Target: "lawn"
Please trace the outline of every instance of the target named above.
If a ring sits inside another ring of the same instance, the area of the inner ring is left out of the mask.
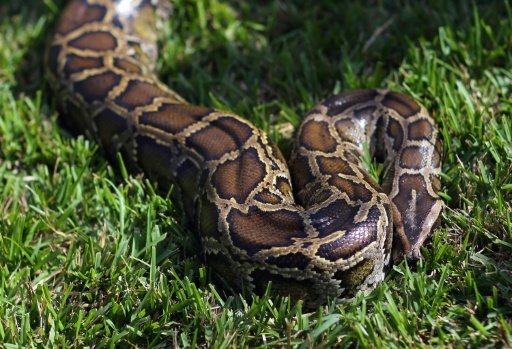
[[[327,348],[332,347],[512,347],[512,5],[507,1],[432,0],[360,1],[257,1],[175,0],[172,17],[164,23],[158,69],[163,80],[191,102],[237,112],[267,131],[285,153],[289,153],[292,131],[311,107],[334,92],[361,87],[387,87],[410,95],[422,102],[431,112],[439,126],[443,141],[442,197],[446,204],[440,226],[422,251],[425,258],[415,265],[402,261],[389,272],[385,281],[372,293],[341,304],[332,303],[313,311],[272,295],[244,297],[228,293],[213,283],[208,266],[201,261],[198,238],[183,225],[183,214],[165,193],[158,192],[146,178],[130,176],[108,163],[99,147],[82,137],[75,138],[58,126],[55,102],[44,79],[44,50],[64,0],[30,0],[17,2],[0,0],[0,343],[0,347],[218,347],[222,348],[261,347]]]

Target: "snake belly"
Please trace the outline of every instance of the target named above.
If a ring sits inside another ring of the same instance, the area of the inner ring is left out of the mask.
[[[86,134],[101,144],[107,155],[113,158],[120,153],[128,169],[135,173],[144,173],[165,191],[172,185],[186,213],[188,223],[200,236],[206,261],[215,274],[236,289],[262,293],[271,281],[274,293],[302,299],[313,306],[334,298],[349,298],[359,291],[370,291],[381,281],[395,251],[410,257],[418,257],[420,248],[437,220],[443,205],[437,193],[439,189],[440,153],[437,127],[423,106],[403,95],[385,90],[368,89],[345,92],[327,99],[315,107],[304,119],[298,130],[293,151],[288,166],[280,151],[263,132],[246,120],[229,112],[189,104],[181,97],[159,81],[153,71],[156,55],[156,13],[165,6],[162,1],[140,0],[72,0],[61,14],[47,56],[48,79],[57,97],[63,123],[74,132]],[[375,155],[384,159],[384,183],[381,188],[368,174],[361,159],[365,143]]]

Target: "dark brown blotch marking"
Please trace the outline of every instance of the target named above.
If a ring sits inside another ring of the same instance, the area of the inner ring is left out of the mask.
[[[418,170],[423,168],[428,165],[430,156],[429,152],[429,148],[420,146],[408,146],[402,150],[400,158],[400,166],[404,168]]]
[[[244,250],[250,255],[253,255],[261,250],[276,247],[285,247],[294,244],[294,239],[307,237],[305,230],[303,219],[297,212],[285,210],[281,210],[269,212],[260,210],[256,207],[251,207],[247,214],[233,208],[226,218],[229,225],[230,235],[235,246]]]
[[[267,258],[266,262],[270,264],[275,265],[281,268],[285,268],[305,270],[311,261],[311,259],[303,254],[299,252],[294,252],[296,253],[291,253],[283,255],[276,257],[271,256]]]
[[[252,128],[237,119],[230,117],[223,117],[210,122],[207,126],[188,137],[186,141],[186,145],[191,148],[195,149],[207,160],[217,160],[227,153],[239,149],[245,144],[252,134]]]
[[[136,80],[130,80],[126,88],[115,100],[117,104],[129,110],[142,106],[146,106],[152,102],[154,98],[159,97],[163,97],[164,93],[159,87],[152,83]]]
[[[351,229],[354,225],[353,219],[359,210],[359,208],[348,205],[344,200],[337,200],[322,208],[315,213],[310,214],[311,225],[318,231],[320,238],[325,237],[337,231],[346,231]]]
[[[142,70],[138,63],[130,61],[130,60],[122,58],[116,57],[114,60],[114,66],[122,70],[132,73],[142,73]]]
[[[212,176],[213,185],[217,191],[218,195],[222,198],[228,200],[233,198],[239,203],[244,203],[250,194],[263,180],[266,174],[265,169],[265,165],[261,162],[255,149],[250,148],[244,151],[235,159],[225,161],[218,166]]]
[[[116,86],[117,86],[121,79],[121,76],[110,71],[108,71],[103,73],[92,76],[80,81],[74,83],[74,90],[79,94],[89,103],[96,101],[100,101],[106,99],[110,91]]]
[[[68,54],[66,57],[66,62],[64,68],[64,75],[67,77],[74,73],[80,72],[87,69],[100,68],[103,66],[103,59],[100,57],[84,57],[73,54]]]
[[[189,126],[195,123],[201,119],[206,115],[210,114],[214,110],[207,108],[183,104],[164,104],[159,107],[158,111],[152,112],[146,112],[141,115],[139,119],[140,123],[160,129],[173,134],[178,133],[184,130]]]
[[[255,199],[260,202],[266,204],[278,204],[282,202],[282,198],[279,196],[271,192],[267,189],[266,188],[264,189],[254,196]]]
[[[99,5],[88,4],[83,1],[71,1],[61,15],[55,31],[60,34],[66,34],[87,23],[102,21],[106,12],[106,8]]]
[[[333,241],[320,246],[316,254],[321,257],[334,262],[340,259],[340,258],[345,259],[353,256],[356,252],[360,251],[369,245],[377,239],[378,221],[380,218],[380,211],[375,207],[369,210],[367,219],[363,222],[351,225],[346,232],[346,234],[339,238]],[[349,220],[352,224],[353,217]]]
[[[303,124],[300,134],[298,138],[298,145],[304,147],[309,150],[327,152],[332,152],[336,150],[337,141],[330,135],[328,124],[325,122],[311,120]]]
[[[351,168],[348,162],[342,158],[336,157],[328,157],[318,156],[316,159],[320,172],[324,174],[337,175],[337,174],[356,175],[356,174]]]
[[[231,116],[224,116],[226,117],[221,117],[211,122],[211,124],[217,127],[234,136],[239,144],[242,145],[253,135],[254,131],[252,127],[245,123]]]
[[[291,159],[289,166],[290,166],[290,170],[295,190],[299,191],[306,185],[315,179],[313,175],[309,166],[308,158],[298,155],[295,158]]]
[[[335,176],[328,180],[329,184],[337,188],[342,192],[346,193],[350,200],[357,202],[357,201],[368,202],[372,199],[372,193],[365,186],[360,183],[336,176]]]
[[[402,94],[391,92],[386,95],[382,101],[382,104],[387,107],[394,110],[402,116],[402,117],[407,118],[412,116],[416,114],[421,110],[420,105],[411,98]]]
[[[404,134],[403,131],[401,124],[396,120],[390,117],[389,122],[386,131],[387,135],[393,139],[393,143],[392,148],[396,151],[398,151],[401,147],[403,143]]]
[[[408,126],[408,138],[412,140],[431,140],[433,133],[433,127],[429,121],[424,119],[422,119],[412,122]]]
[[[373,100],[378,94],[378,91],[371,89],[365,89],[361,90],[356,90],[344,92],[340,94],[331,97],[325,100],[322,104],[328,108],[327,115],[331,116],[335,116],[340,114],[349,108],[355,105]]]
[[[111,33],[99,31],[89,32],[85,33],[69,42],[69,46],[84,50],[103,51],[112,51],[116,49],[117,45],[117,40]]]

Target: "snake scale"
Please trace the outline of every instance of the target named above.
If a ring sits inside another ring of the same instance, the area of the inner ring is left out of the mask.
[[[77,133],[84,133],[99,142],[111,158],[120,153],[128,169],[135,173],[144,173],[166,191],[171,186],[182,204],[190,227],[199,233],[205,258],[212,271],[234,288],[259,293],[264,292],[270,281],[274,293],[302,299],[312,305],[324,303],[327,299],[352,297],[359,290],[367,292],[382,280],[396,250],[412,258],[419,258],[419,249],[437,221],[443,205],[439,197],[440,146],[437,128],[425,108],[407,96],[390,91],[373,89],[349,91],[326,99],[309,112],[298,129],[288,165],[280,151],[263,132],[241,117],[228,112],[190,104],[158,80],[153,70],[156,57],[156,19],[163,0],[71,0],[60,17],[47,56],[48,79],[56,95],[64,125]],[[382,187],[369,176],[361,159],[365,143],[384,163],[384,178]]]

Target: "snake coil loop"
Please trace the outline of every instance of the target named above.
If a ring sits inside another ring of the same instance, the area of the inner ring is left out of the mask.
[[[369,291],[384,278],[384,273],[391,260],[392,247],[411,257],[418,257],[420,248],[438,218],[443,205],[437,193],[439,189],[440,155],[437,127],[423,106],[404,95],[384,90],[369,89],[346,92],[329,98],[318,105],[306,116],[298,130],[289,168],[280,151],[263,132],[241,117],[228,112],[191,105],[159,81],[153,72],[156,49],[155,11],[163,4],[147,0],[72,0],[61,15],[48,55],[48,78],[57,96],[64,123],[73,130],[87,134],[98,141],[111,157],[120,152],[130,170],[147,174],[165,189],[174,184],[193,229],[199,232],[207,261],[213,270],[233,286],[263,293],[271,280],[274,292],[306,300],[311,305],[320,304],[328,298],[350,297],[358,290]],[[364,144],[369,144],[372,152],[384,158],[385,172],[383,189],[369,176],[361,161]]]

